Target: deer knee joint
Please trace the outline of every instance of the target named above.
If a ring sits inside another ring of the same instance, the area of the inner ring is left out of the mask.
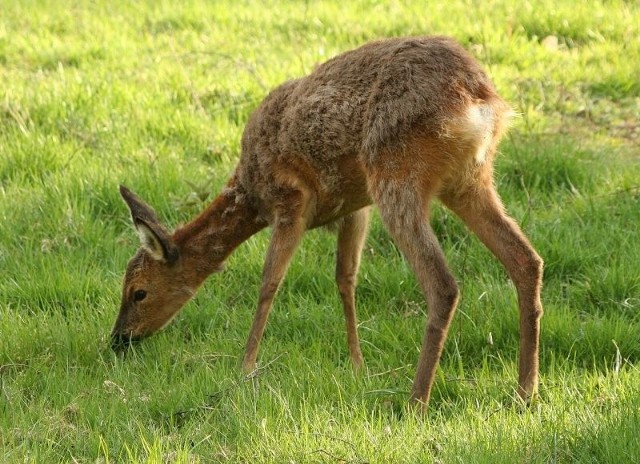
[[[446,329],[449,325],[454,313],[459,297],[459,289],[454,280],[453,283],[437,292],[437,300],[432,303],[429,309],[429,325],[439,329]]]
[[[352,291],[355,286],[355,278],[352,276],[339,275],[336,277],[336,281],[340,294],[347,295],[352,292]]]

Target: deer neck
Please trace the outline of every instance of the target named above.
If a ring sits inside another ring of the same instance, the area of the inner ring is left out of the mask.
[[[175,231],[173,238],[180,250],[185,270],[191,274],[195,284],[199,285],[211,274],[221,269],[225,261],[235,248],[267,225],[266,221],[259,216],[256,205],[252,203],[246,192],[233,178],[225,188],[200,215]]]

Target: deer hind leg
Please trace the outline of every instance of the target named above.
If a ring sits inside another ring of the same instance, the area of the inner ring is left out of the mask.
[[[347,331],[347,341],[353,368],[356,372],[363,366],[363,360],[357,330],[357,322],[355,306],[355,296],[356,282],[362,250],[366,239],[370,213],[370,207],[365,207],[343,218],[338,233],[336,272],[336,280],[344,311]]]
[[[520,316],[520,344],[518,394],[524,401],[535,395],[538,383],[538,360],[540,321],[543,311],[540,299],[540,294],[542,282],[543,262],[515,222],[506,213],[491,180],[490,167],[478,167],[473,185],[446,189],[441,195],[441,200],[464,221],[467,225],[502,263],[517,288]]]
[[[428,318],[411,393],[411,401],[419,404],[424,408],[428,402],[437,367],[448,331],[457,303],[459,293],[457,283],[448,269],[444,255],[428,222],[429,204],[437,189],[440,176],[435,173],[427,173],[421,176],[415,174],[419,167],[413,165],[401,174],[391,166],[387,168],[374,169],[370,178],[370,188],[372,196],[379,207],[384,224],[412,267],[424,294],[428,305]]]
[[[247,342],[242,363],[244,373],[251,373],[255,368],[260,344],[275,295],[286,273],[289,264],[299,244],[306,229],[305,213],[308,203],[302,194],[297,194],[293,194],[282,203],[288,206],[275,214],[276,218],[274,222],[271,240],[268,249],[263,270],[262,281],[257,308]]]

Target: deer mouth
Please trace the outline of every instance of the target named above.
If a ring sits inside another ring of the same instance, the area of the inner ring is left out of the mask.
[[[114,352],[119,353],[127,351],[131,346],[138,343],[142,340],[143,336],[134,336],[130,334],[118,333],[111,333],[111,347]]]

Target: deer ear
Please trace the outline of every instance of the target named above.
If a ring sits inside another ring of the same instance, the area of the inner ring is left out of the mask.
[[[160,223],[154,210],[136,195],[128,189],[121,185],[120,192],[130,210],[133,223],[137,231],[141,241],[141,246],[156,260],[172,263],[176,261],[179,255],[178,249],[170,235],[163,225]]]

